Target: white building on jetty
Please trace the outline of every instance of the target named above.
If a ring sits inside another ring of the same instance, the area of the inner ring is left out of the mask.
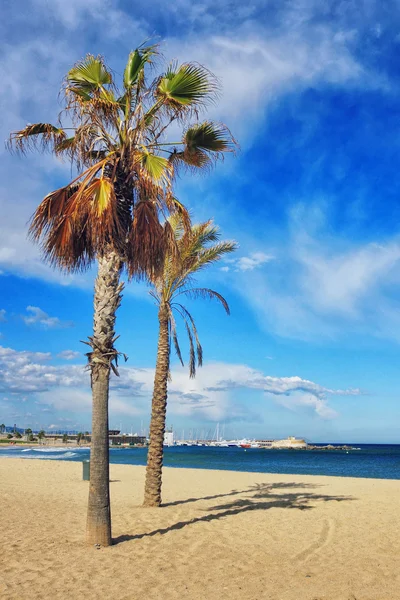
[[[280,448],[285,449],[283,448],[296,449],[303,449],[307,448],[307,444],[305,440],[296,438],[290,435],[287,439],[279,440],[274,440],[272,443],[271,448]]]

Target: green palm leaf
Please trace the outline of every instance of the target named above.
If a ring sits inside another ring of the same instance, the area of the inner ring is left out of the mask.
[[[215,160],[222,157],[223,153],[235,151],[235,142],[229,130],[225,125],[207,121],[191,127],[186,131],[183,138],[184,150],[180,152],[174,152],[170,158],[173,163],[175,160],[183,161],[186,165],[199,168],[203,168],[209,165]]]
[[[183,140],[188,151],[193,152],[199,149],[208,152],[224,152],[234,150],[234,143],[231,135],[226,126],[208,121],[193,126],[187,130]]]
[[[161,100],[168,106],[178,109],[186,107],[193,107],[213,99],[218,89],[217,83],[214,77],[205,68],[200,65],[190,63],[184,64],[177,68],[173,64],[159,82],[156,89],[156,97]]]
[[[75,88],[74,92],[79,90],[88,93],[96,90],[106,85],[112,84],[112,78],[111,74],[107,69],[101,57],[95,57],[91,55],[87,55],[84,59],[76,64],[69,72],[67,76],[67,82]]]
[[[124,72],[124,77],[123,79],[125,88],[129,89],[138,82],[139,77],[147,63],[151,62],[151,57],[157,53],[157,48],[156,44],[151,46],[145,47],[137,49],[129,54],[128,60]]]
[[[135,156],[135,160],[142,168],[147,175],[154,183],[168,185],[172,174],[172,169],[170,161],[165,158],[146,151],[137,152]]]

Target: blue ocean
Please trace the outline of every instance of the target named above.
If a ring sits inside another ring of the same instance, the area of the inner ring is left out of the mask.
[[[277,450],[245,449],[233,447],[175,447],[165,448],[164,465],[169,467],[225,470],[270,473],[338,476],[367,478],[400,479],[400,445],[372,445],[350,444],[352,450]],[[0,458],[15,457],[30,459],[81,461],[89,459],[91,451],[87,448],[65,448],[37,447],[31,448],[11,447],[0,450]],[[146,465],[147,448],[110,448],[110,462],[118,464]]]

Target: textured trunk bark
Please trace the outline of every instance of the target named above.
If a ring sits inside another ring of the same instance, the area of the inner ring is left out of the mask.
[[[109,490],[109,464],[108,413],[110,362],[115,356],[114,341],[116,312],[121,302],[123,285],[120,281],[120,276],[122,265],[121,260],[117,253],[109,248],[103,255],[98,258],[98,273],[95,284],[94,301],[94,317],[93,336],[91,343],[93,350],[90,359],[92,394],[93,403],[92,412],[92,433],[90,458],[91,462],[86,537],[87,543],[92,545],[97,544],[108,547],[112,542],[111,533],[111,520]]]
[[[146,473],[144,501],[143,506],[150,507],[157,507],[161,505],[162,469],[163,461],[163,447],[166,418],[167,396],[167,387],[169,370],[170,354],[170,347],[168,317],[167,306],[161,305],[159,311],[159,332],[157,358],[152,404],[152,408],[150,428],[150,438],[148,450]]]

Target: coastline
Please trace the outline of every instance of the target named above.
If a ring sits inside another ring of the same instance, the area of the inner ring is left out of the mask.
[[[357,449],[357,451],[313,451],[275,450],[228,448],[184,448],[180,447],[166,448],[164,456],[164,466],[169,468],[243,472],[284,474],[389,480],[400,480],[400,446],[368,445]],[[90,460],[90,447],[58,446],[28,446],[6,446],[0,454],[0,458],[16,458],[50,460],[67,460],[73,463]],[[145,466],[147,456],[146,449],[142,447],[118,447],[110,447],[110,464],[136,465]]]
[[[80,593],[88,597],[117,597],[122,600],[163,598],[167,600],[202,600],[213,597],[223,600],[315,600],[346,600],[354,597],[371,600],[397,600],[400,583],[398,557],[400,553],[398,501],[400,481],[311,475],[287,475],[232,471],[164,468],[164,505],[161,509],[141,509],[144,477],[144,466],[110,464],[114,546],[98,550],[85,547],[83,540],[85,524],[88,482],[82,481],[82,466],[79,462],[12,459],[0,461],[0,479],[2,483],[2,510],[0,514],[2,575],[0,579],[0,596],[6,600],[13,600],[28,594],[48,600]]]

